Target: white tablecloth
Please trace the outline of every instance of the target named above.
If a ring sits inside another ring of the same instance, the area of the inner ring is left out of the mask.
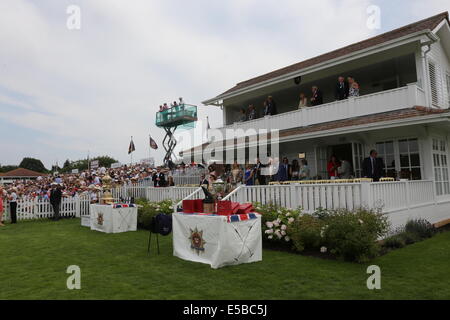
[[[210,264],[212,268],[216,269],[224,266],[261,261],[262,255],[261,215],[256,215],[256,219],[252,219],[234,222],[228,222],[227,216],[216,216],[174,213],[173,216],[173,245],[174,255],[182,259],[201,263]]]
[[[91,226],[91,230],[94,230],[107,233],[117,233],[137,230],[137,207],[117,208],[113,208],[112,205],[102,205],[92,204],[90,207]]]

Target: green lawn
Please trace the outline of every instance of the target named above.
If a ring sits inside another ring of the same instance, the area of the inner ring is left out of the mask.
[[[450,299],[450,232],[441,233],[431,239],[394,251],[365,265],[327,260],[282,252],[264,250],[262,262],[213,270],[207,265],[184,261],[172,256],[171,237],[161,238],[161,255],[148,256],[146,250],[148,233],[144,231],[115,234],[107,234],[91,231],[87,228],[81,227],[78,219],[57,222],[43,221],[21,223],[0,228],[0,299]],[[379,265],[382,273],[381,290],[368,290],[366,286],[366,267],[371,264]],[[67,290],[65,269],[70,265],[78,265],[81,269],[81,290]]]

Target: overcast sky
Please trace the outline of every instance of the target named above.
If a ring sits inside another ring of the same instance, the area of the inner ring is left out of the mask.
[[[70,0],[0,0],[0,164],[18,164],[22,158],[27,156],[41,159],[48,168],[57,161],[61,166],[65,159],[77,160],[87,156],[110,155],[123,162],[130,162],[127,150],[131,135],[137,147],[132,159],[139,160],[149,156],[148,137],[150,133],[161,147],[151,154],[159,163],[163,157],[162,146],[163,130],[154,127],[154,117],[159,105],[182,96],[186,102],[199,105],[199,117],[203,120],[209,115],[211,127],[220,127],[222,120],[220,108],[201,106],[201,101],[216,96],[241,81],[337,48],[450,9],[450,0],[409,0],[399,1],[333,0],[304,1],[226,0],[221,1],[201,0],[184,1],[158,0]],[[69,30],[66,25],[69,15],[66,11],[69,5],[77,5],[81,10],[81,29]],[[381,10],[381,29],[369,29],[366,25],[368,17],[366,10],[371,5],[378,5]]]

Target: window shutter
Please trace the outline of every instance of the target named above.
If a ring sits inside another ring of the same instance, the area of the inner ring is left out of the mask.
[[[439,96],[437,80],[437,73],[436,66],[433,62],[429,62],[429,68],[430,86],[431,92],[432,104],[436,106],[439,106]]]
[[[446,76],[447,93],[447,98],[448,106],[450,109],[450,73],[447,73]]]

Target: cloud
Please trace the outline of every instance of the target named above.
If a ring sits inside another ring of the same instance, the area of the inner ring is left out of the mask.
[[[67,157],[84,157],[88,149],[93,154],[108,154],[122,161],[128,161],[127,149],[130,136],[134,137],[136,148],[135,159],[148,157],[148,133],[161,145],[163,131],[154,126],[154,117],[159,105],[182,96],[190,103],[197,104],[226,90],[238,82],[366,38],[373,33],[366,28],[366,9],[370,2],[357,0],[337,1],[331,0],[310,2],[289,0],[285,1],[236,0],[224,1],[135,1],[126,5],[121,1],[44,1],[37,3],[21,0],[0,1],[0,72],[0,118],[14,126],[42,134],[44,138],[37,139],[32,147],[27,138],[11,137],[23,150],[30,149],[49,166],[57,157],[61,163]],[[70,31],[66,27],[66,8],[70,3],[81,7],[81,30]],[[219,108],[199,106],[199,116],[204,120],[208,115],[213,128],[221,125],[221,112]],[[160,162],[163,153],[162,148],[152,153]],[[14,95],[2,94],[2,88]],[[20,162],[21,152],[15,161]]]

